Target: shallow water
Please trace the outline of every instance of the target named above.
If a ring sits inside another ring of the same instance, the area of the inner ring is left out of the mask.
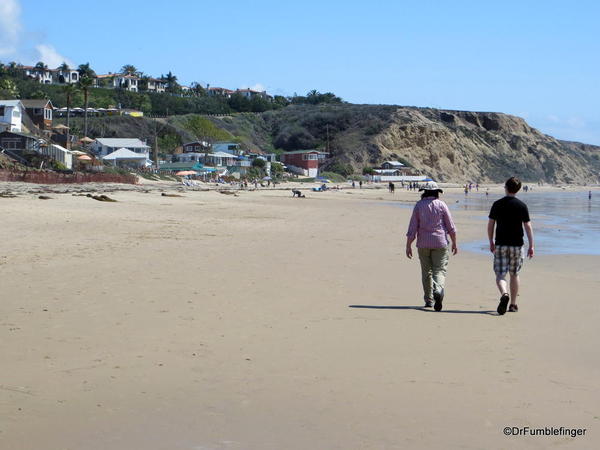
[[[587,192],[534,192],[521,192],[516,196],[528,205],[534,231],[534,240],[537,254],[577,254],[600,255],[600,192],[594,191],[590,201]],[[491,204],[502,196],[495,195],[486,196],[484,192],[480,191],[467,194],[454,194],[448,195],[444,198],[452,210],[472,211],[476,217],[486,223]],[[466,242],[461,246],[466,250],[485,252],[489,251],[487,238],[484,233],[481,240],[473,242]]]
[[[588,200],[588,192],[521,192],[516,196],[528,205],[533,225],[536,254],[575,254],[600,255],[600,194],[597,190],[592,192],[592,199]],[[460,247],[465,250],[485,253],[489,252],[486,230],[487,216],[493,202],[503,196],[495,194],[486,196],[484,190],[474,191],[468,194],[444,194],[442,198],[452,210],[472,211],[474,217],[482,221],[482,235],[480,240],[460,243]],[[525,246],[527,241],[525,236]]]

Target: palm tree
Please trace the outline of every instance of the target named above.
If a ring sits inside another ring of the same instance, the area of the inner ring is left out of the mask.
[[[70,141],[69,137],[70,131],[70,113],[71,103],[73,99],[74,94],[78,91],[78,87],[72,84],[68,84],[63,87],[63,92],[66,96],[67,112],[67,119],[66,124],[67,128],[66,135],[66,148],[70,150]]]
[[[48,69],[48,67],[44,62],[40,61],[35,65],[36,70],[37,69],[46,70]]]
[[[89,95],[89,91],[93,84],[93,79],[86,75],[81,76],[78,84],[78,88],[83,91],[84,97],[84,136],[87,136],[88,126],[88,115],[87,115]]]
[[[136,74],[138,71],[136,67],[132,65],[128,64],[129,65],[125,65],[121,68],[121,72],[128,75],[136,75]]]
[[[177,82],[177,78],[175,75],[174,76],[170,70],[167,75],[161,77],[167,84],[167,91],[171,93],[175,93],[176,91],[178,86]]]
[[[97,76],[96,75],[95,71],[91,68],[89,62],[84,64],[80,64],[77,69],[81,79],[81,77],[88,77],[92,79]]]

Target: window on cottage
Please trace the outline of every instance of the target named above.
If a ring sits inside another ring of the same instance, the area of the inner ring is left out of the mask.
[[[20,117],[20,111],[18,109],[14,109],[16,110],[13,110],[13,117]]]

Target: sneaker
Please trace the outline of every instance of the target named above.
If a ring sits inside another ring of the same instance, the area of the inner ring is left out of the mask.
[[[429,308],[433,306],[433,301],[431,300],[425,300],[425,306],[423,307],[428,308]]]
[[[497,313],[500,315],[504,315],[506,312],[509,301],[509,295],[506,293],[501,296],[500,302],[497,308]]]
[[[434,292],[433,296],[435,301],[434,308],[435,311],[441,311],[442,309],[442,304],[444,296],[444,290],[443,288],[438,292]]]
[[[518,306],[515,304],[511,304],[509,307],[508,311],[511,312],[518,312]]]

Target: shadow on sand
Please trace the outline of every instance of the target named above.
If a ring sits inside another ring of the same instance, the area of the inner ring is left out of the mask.
[[[428,312],[458,314],[474,314],[493,315],[497,315],[497,312],[493,310],[444,310],[437,312],[431,308],[427,308],[419,306],[390,306],[368,305],[348,305],[349,308],[376,309],[404,310],[415,310],[419,311]]]

